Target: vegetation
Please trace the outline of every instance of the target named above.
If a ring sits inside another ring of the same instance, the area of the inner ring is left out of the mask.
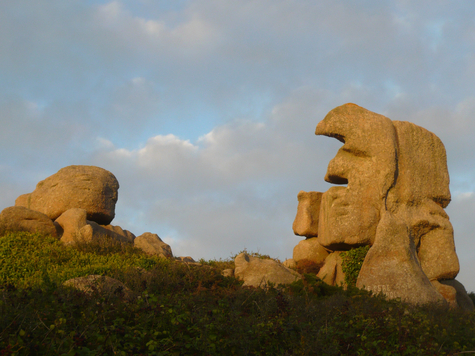
[[[342,270],[345,275],[345,282],[347,286],[355,287],[358,276],[365,258],[369,250],[369,246],[361,246],[341,253],[342,263]]]
[[[242,287],[242,283],[234,278],[221,276],[221,270],[234,266],[232,261],[206,261],[200,266],[147,256],[129,246],[116,244],[106,240],[94,245],[81,246],[77,249],[63,246],[55,239],[27,233],[9,233],[0,238],[0,355],[322,355],[456,355],[475,350],[475,314],[436,306],[414,307],[395,301],[389,301],[352,287],[346,289],[325,285],[311,273],[305,274],[303,279],[285,288],[270,288],[266,290]],[[66,279],[89,274],[104,274],[119,279],[135,293],[136,299],[126,300],[119,296],[89,295],[61,285]]]

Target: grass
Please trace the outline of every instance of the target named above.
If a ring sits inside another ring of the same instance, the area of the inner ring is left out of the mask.
[[[233,267],[233,261],[204,261],[198,266],[148,256],[130,246],[104,240],[94,245],[82,245],[75,249],[63,246],[55,239],[28,233],[8,233],[0,238],[0,355],[323,355],[454,355],[475,351],[475,314],[435,306],[413,307],[397,301],[389,301],[352,287],[347,290],[326,285],[312,273],[305,274],[303,279],[283,289],[271,288],[266,290],[242,287],[242,283],[235,278],[222,276],[220,271]],[[120,296],[88,295],[61,285],[66,279],[89,274],[102,274],[119,279],[138,296],[133,300],[123,300]]]

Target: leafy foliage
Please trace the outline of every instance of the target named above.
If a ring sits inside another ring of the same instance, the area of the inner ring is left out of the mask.
[[[134,250],[117,252],[117,246],[108,249],[98,246],[98,254],[91,250],[79,251],[60,245],[56,240],[36,235],[19,233],[0,237],[0,355],[277,355],[450,355],[475,350],[475,313],[456,311],[435,306],[415,307],[373,296],[368,292],[352,288],[344,289],[326,285],[313,274],[304,274],[303,279],[283,289],[243,288],[241,282],[234,278],[221,276],[221,270],[231,266],[233,261],[212,261],[199,265],[187,264],[151,257]],[[71,275],[76,276],[89,274],[98,270],[125,283],[138,297],[134,300],[124,300],[119,296],[87,295],[74,289],[63,287],[61,283]]]
[[[357,279],[366,255],[369,250],[369,246],[361,246],[341,253],[342,263],[342,270],[345,275],[345,282],[348,287],[355,287]]]

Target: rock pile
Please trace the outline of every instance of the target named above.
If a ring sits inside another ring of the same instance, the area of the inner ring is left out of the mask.
[[[449,179],[445,148],[437,136],[421,127],[408,122],[394,121],[353,104],[346,104],[332,110],[317,126],[315,134],[333,137],[344,143],[335,157],[330,161],[325,178],[327,182],[346,186],[333,187],[324,193],[314,192],[299,192],[298,197],[299,204],[293,227],[295,234],[307,237],[294,248],[293,259],[295,263],[306,261],[323,264],[318,276],[331,285],[344,283],[340,252],[361,246],[371,246],[357,278],[357,287],[384,294],[389,298],[399,298],[410,303],[447,302],[452,306],[472,310],[474,306],[463,287],[455,278],[459,271],[459,264],[455,249],[452,226],[444,209],[450,203]]]
[[[7,231],[22,231],[37,232],[55,237],[65,244],[74,244],[78,242],[90,242],[103,237],[108,237],[121,242],[133,244],[147,253],[167,257],[173,257],[171,247],[163,242],[158,235],[147,232],[137,237],[133,233],[118,226],[110,225],[115,216],[115,207],[118,197],[119,184],[115,176],[110,172],[99,167],[91,166],[76,166],[63,167],[56,173],[37,184],[36,188],[32,193],[24,194],[17,198],[14,206],[4,209],[0,214],[0,230]]]

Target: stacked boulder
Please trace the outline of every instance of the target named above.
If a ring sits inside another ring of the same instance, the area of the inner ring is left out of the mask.
[[[459,271],[459,262],[455,250],[453,229],[445,210],[450,201],[449,178],[445,148],[437,136],[421,127],[408,122],[395,121],[353,104],[346,104],[332,110],[317,126],[315,134],[336,138],[343,143],[335,158],[330,161],[325,178],[327,182],[347,186],[334,186],[325,192],[299,192],[298,198],[299,203],[293,229],[295,234],[307,237],[294,248],[293,263],[311,262],[321,266],[318,276],[328,284],[337,285],[344,284],[341,253],[362,246],[370,246],[356,281],[356,287],[383,294],[388,298],[397,298],[413,304],[420,304],[436,302],[473,311],[474,306],[463,286],[455,278]]]
[[[119,184],[116,178],[111,172],[99,167],[91,166],[73,165],[61,169],[55,174],[38,183],[35,190],[31,193],[20,195],[15,202],[15,206],[4,209],[0,214],[0,229],[4,231],[21,231],[36,232],[55,237],[65,244],[70,245],[80,242],[90,242],[105,237],[111,238],[120,242],[133,244],[147,253],[167,257],[173,257],[170,246],[163,242],[158,235],[147,232],[137,237],[133,233],[118,226],[110,225],[115,216],[115,206],[118,199]]]

